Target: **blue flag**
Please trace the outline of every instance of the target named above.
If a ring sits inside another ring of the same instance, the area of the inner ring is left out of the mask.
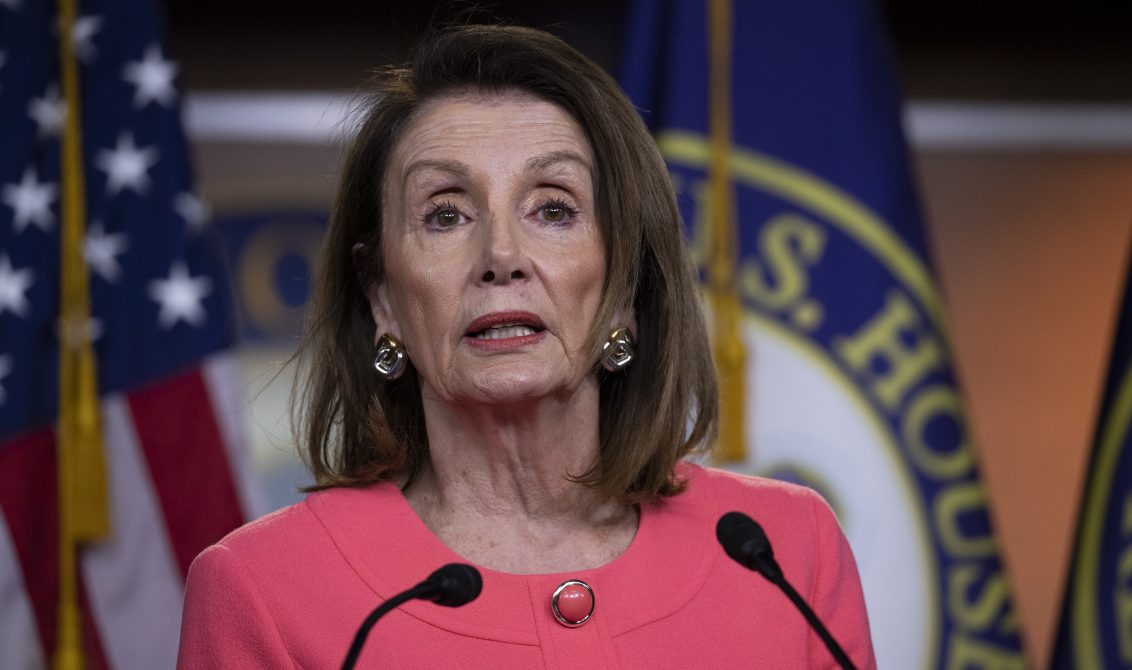
[[[1023,668],[1018,621],[999,557],[954,374],[901,126],[901,107],[882,23],[872,2],[836,0],[718,2],[728,20],[723,33],[709,14],[710,0],[635,1],[632,11],[622,83],[652,130],[669,165],[696,256],[709,287],[723,275],[743,308],[735,326],[745,349],[738,371],[720,363],[724,388],[739,375],[745,380],[741,433],[747,446],[736,467],[751,472],[794,480],[815,487],[834,506],[854,550],[861,573],[879,668]],[[728,180],[725,203],[711,199],[713,156],[722,154]],[[730,42],[722,64],[730,73],[725,97],[711,86],[720,43]],[[715,225],[719,211],[735,212],[728,239],[712,239],[728,229]],[[711,151],[722,127],[729,151]],[[713,116],[712,102],[728,98],[728,106]],[[729,326],[713,312],[716,331]]]
[[[1132,428],[1132,276],[1130,272],[1124,297],[1080,512],[1074,552],[1051,669],[1124,668],[1132,666]]]

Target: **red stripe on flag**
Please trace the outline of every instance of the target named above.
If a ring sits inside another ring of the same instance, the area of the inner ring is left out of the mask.
[[[128,395],[133,420],[163,512],[173,550],[184,578],[193,559],[201,551],[241,524],[243,517],[219,426],[213,413],[207,387],[198,370],[184,374]]]
[[[58,508],[56,478],[56,459],[54,437],[49,429],[20,436],[0,447],[0,503],[23,574],[24,584],[33,608],[45,657],[49,659],[56,640],[56,606],[58,599]]]
[[[22,570],[25,587],[35,615],[41,645],[46,659],[51,659],[56,639],[56,626],[59,591],[58,584],[59,559],[58,504],[54,434],[50,429],[27,434],[0,446],[0,505]],[[79,572],[78,577],[84,654],[89,670],[100,670],[108,667]]]

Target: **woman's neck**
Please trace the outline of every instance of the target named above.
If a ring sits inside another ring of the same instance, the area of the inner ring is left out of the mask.
[[[597,462],[599,451],[597,384],[590,388],[583,387],[566,399],[546,398],[527,403],[504,406],[449,405],[425,399],[425,409],[430,455],[428,468],[405,493],[408,501],[423,521],[451,548],[475,563],[509,572],[554,572],[596,567],[618,556],[628,545],[635,531],[637,518],[633,508],[600,499],[591,487],[571,479],[589,471]]]

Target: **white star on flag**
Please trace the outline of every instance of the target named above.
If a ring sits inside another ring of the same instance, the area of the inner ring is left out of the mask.
[[[207,203],[201,199],[188,192],[182,192],[175,197],[173,205],[174,210],[186,221],[188,229],[194,232],[200,232],[204,227],[212,214]]]
[[[167,330],[173,327],[180,319],[197,328],[202,325],[208,318],[201,302],[212,290],[212,282],[208,276],[191,277],[184,263],[175,262],[170,269],[169,279],[159,279],[151,281],[149,285],[149,296],[160,304],[158,319],[159,325]]]
[[[39,137],[42,138],[59,135],[62,129],[67,110],[65,102],[60,98],[59,90],[57,85],[51,85],[47,90],[42,98],[33,98],[28,104],[28,114],[37,124]]]
[[[116,257],[124,252],[128,245],[128,238],[124,233],[106,234],[101,223],[96,221],[91,224],[84,241],[83,252],[84,259],[96,273],[108,282],[115,282],[121,274],[121,268]]]
[[[133,135],[125,131],[119,135],[115,149],[111,150],[104,149],[99,151],[96,157],[96,165],[107,174],[107,191],[113,196],[124,188],[128,188],[143,196],[148,191],[151,182],[148,173],[149,168],[158,162],[159,150],[154,147],[137,148],[135,144]]]
[[[0,355],[0,382],[11,372],[12,364],[12,359],[10,355]],[[3,405],[6,400],[6,392],[2,385],[0,385],[0,405]]]
[[[103,27],[103,19],[98,16],[84,16],[76,19],[71,29],[71,39],[75,55],[85,63],[89,63],[97,57],[97,50],[92,42],[94,35]]]
[[[93,342],[100,338],[103,332],[101,320],[93,318],[80,319],[68,318],[60,318],[57,327],[57,334],[60,340],[70,347],[78,347],[89,342]]]
[[[135,86],[134,106],[139,109],[155,101],[164,106],[169,107],[177,96],[172,82],[178,71],[178,66],[172,61],[164,60],[159,46],[155,44],[148,47],[142,60],[129,62],[124,65],[122,72],[122,78]]]
[[[25,295],[26,291],[34,283],[34,272],[29,268],[15,270],[11,265],[9,257],[5,254],[0,256],[0,314],[9,311],[21,317],[25,317],[31,306]]]
[[[51,211],[51,206],[58,194],[57,185],[52,183],[40,183],[34,168],[29,166],[25,171],[19,184],[5,184],[0,195],[0,200],[14,210],[14,225],[16,233],[21,233],[31,222],[45,232],[50,232],[55,217]]]

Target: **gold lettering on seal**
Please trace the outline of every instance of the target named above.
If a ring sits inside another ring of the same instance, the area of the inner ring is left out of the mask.
[[[1021,655],[1015,650],[1007,649],[970,637],[967,632],[962,631],[951,634],[947,647],[947,670],[1025,670],[1025,664]]]
[[[972,452],[966,437],[966,428],[961,413],[960,400],[954,388],[943,385],[932,385],[914,394],[902,419],[901,433],[910,455],[926,473],[937,479],[956,478],[966,474],[972,466]],[[946,449],[937,444],[929,443],[925,433],[929,421],[942,418],[950,419],[958,429],[959,437],[954,445]]]
[[[981,632],[989,630],[996,622],[1000,633],[1009,634],[1017,631],[1017,620],[1010,608],[1010,590],[1001,571],[995,571],[987,575],[977,593],[971,593],[972,588],[987,571],[976,563],[966,563],[951,567],[948,572],[948,607],[954,618],[955,623],[962,629]]]
[[[750,256],[743,262],[740,272],[741,293],[748,299],[772,310],[789,314],[795,325],[811,331],[820,325],[824,315],[820,303],[807,297],[809,285],[808,270],[820,260],[825,248],[826,232],[817,224],[795,213],[784,213],[775,216],[762,227],[757,241],[758,257]]]
[[[833,348],[857,374],[866,379],[876,397],[891,411],[897,410],[909,391],[930,371],[940,366],[943,361],[942,350],[934,334],[926,328],[908,297],[901,291],[894,289],[888,292],[885,307],[853,336],[833,339]],[[875,358],[887,363],[884,372],[873,373],[870,366]]]
[[[987,558],[995,555],[996,547],[993,537],[988,534],[973,537],[966,534],[962,529],[960,521],[964,513],[976,512],[986,513],[985,493],[976,481],[954,483],[946,488],[937,495],[934,502],[935,520],[944,549],[951,555],[966,558]]]

